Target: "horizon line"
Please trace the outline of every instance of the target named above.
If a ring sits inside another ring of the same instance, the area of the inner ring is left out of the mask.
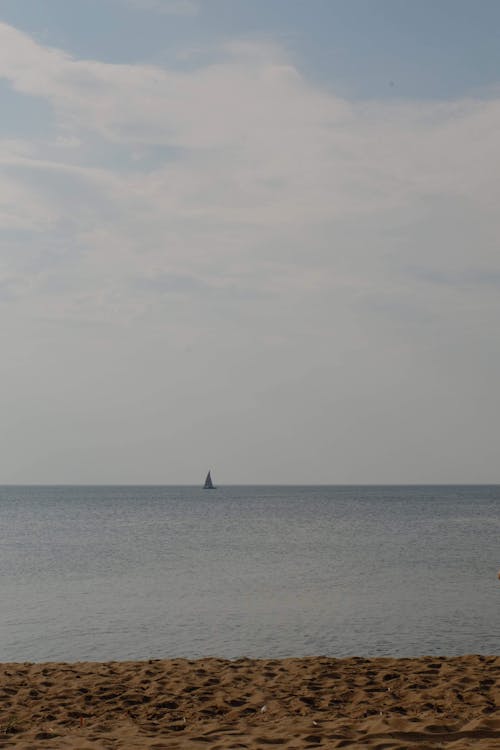
[[[448,487],[475,487],[500,486],[500,481],[494,482],[341,482],[331,483],[327,482],[317,483],[283,483],[279,482],[249,483],[236,482],[224,484],[218,483],[216,488],[233,487],[433,487],[437,486]],[[0,487],[198,487],[203,489],[203,483],[163,483],[117,482],[9,482],[0,483]]]

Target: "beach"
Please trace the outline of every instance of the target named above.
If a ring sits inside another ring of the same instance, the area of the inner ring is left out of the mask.
[[[498,748],[500,744],[500,657],[471,655],[457,657],[383,658],[307,658],[222,660],[217,658],[156,660],[138,662],[16,663],[0,665],[0,748],[93,750],[115,748],[149,748],[156,750],[183,748],[257,749],[275,746],[285,748],[372,748],[379,750],[394,748]]]

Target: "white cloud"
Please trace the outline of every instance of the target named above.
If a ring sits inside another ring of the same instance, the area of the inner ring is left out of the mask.
[[[56,125],[50,141],[0,141],[0,228],[11,234],[3,246],[0,285],[6,284],[10,320],[24,332],[28,320],[57,329],[71,351],[75,326],[83,328],[74,341],[92,350],[97,324],[112,329],[117,364],[132,340],[141,356],[128,363],[131,381],[122,396],[131,396],[134,376],[146,388],[138,363],[142,357],[186,399],[168,399],[174,425],[183,421],[181,404],[197,423],[208,421],[215,402],[229,431],[240,417],[249,426],[254,412],[264,419],[274,403],[290,435],[316,413],[324,445],[317,450],[328,462],[328,412],[357,432],[349,412],[358,397],[369,415],[371,397],[381,399],[381,410],[395,430],[400,409],[423,435],[425,402],[434,387],[441,399],[453,367],[459,371],[453,408],[467,396],[474,358],[461,354],[463,330],[469,331],[473,356],[480,362],[488,336],[496,335],[500,312],[495,286],[483,282],[500,274],[498,205],[500,181],[492,154],[499,149],[500,101],[495,98],[454,102],[354,103],[310,83],[278,45],[234,42],[219,50],[217,61],[183,73],[150,65],[115,65],[75,58],[60,50],[48,48],[6,24],[0,25],[0,74],[17,92],[46,99],[53,108]],[[182,364],[193,349],[198,366],[211,361],[215,378],[197,386]],[[337,434],[335,446],[354,473],[354,439],[347,432],[348,451]],[[411,465],[393,441],[394,454],[404,459],[401,479],[411,479]],[[153,350],[160,343],[165,353],[159,365]],[[500,362],[490,354],[492,372],[499,374]],[[153,376],[152,393],[162,388]],[[299,440],[292,455],[300,457]]]
[[[491,155],[496,146],[500,123],[500,101],[496,100],[406,104],[352,103],[309,84],[281,50],[267,45],[235,43],[227,46],[225,59],[190,72],[175,72],[148,65],[116,65],[74,59],[60,50],[48,49],[10,26],[0,25],[0,72],[18,92],[46,98],[53,106],[59,127],[52,143],[22,156],[6,142],[0,156],[32,194],[28,174],[45,170],[67,174],[65,180],[48,188],[53,192],[52,212],[46,209],[47,191],[39,191],[42,214],[51,216],[61,202],[57,191],[64,190],[62,205],[72,204],[73,219],[86,221],[99,202],[108,206],[118,244],[138,246],[155,259],[159,272],[186,270],[169,266],[196,264],[203,273],[205,248],[200,236],[210,239],[211,264],[232,276],[258,267],[282,266],[289,283],[293,267],[302,279],[302,265],[318,269],[311,275],[315,284],[326,270],[336,269],[329,283],[365,283],[380,276],[380,257],[370,250],[349,247],[349,228],[355,220],[371,222],[384,232],[392,224],[394,233],[421,221],[433,196],[447,196],[448,201],[466,201],[469,211],[480,205],[483,212],[497,205],[498,177]],[[117,148],[117,162],[129,151],[134,169],[85,166],[97,149],[101,153]],[[297,245],[324,231],[338,238],[333,249],[324,238],[314,240],[314,259]],[[158,148],[174,149],[171,155],[141,170],[141,158]],[[84,206],[70,196],[84,185],[99,198]],[[455,249],[433,248],[431,263],[445,262]],[[481,250],[476,262],[494,263],[489,246]],[[16,218],[21,202],[17,194],[10,216]],[[170,237],[168,253],[164,250],[163,236]],[[26,201],[37,215],[31,193]],[[453,258],[466,266],[470,258]],[[492,218],[491,232],[498,232]],[[6,222],[10,211],[4,206]]]

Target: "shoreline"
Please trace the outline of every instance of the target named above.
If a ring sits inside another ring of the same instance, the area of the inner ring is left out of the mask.
[[[394,748],[500,748],[500,656],[467,655],[450,657],[369,658],[361,657],[336,658],[324,657],[225,660],[216,658],[64,663],[0,663],[0,748],[91,750],[115,748],[150,748],[154,750],[185,748],[253,749],[280,746],[284,748],[372,748],[379,750]]]

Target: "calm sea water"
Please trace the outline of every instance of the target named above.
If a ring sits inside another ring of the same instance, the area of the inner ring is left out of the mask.
[[[394,655],[500,653],[500,583],[496,577],[500,564],[500,486],[344,487],[223,487],[212,493],[193,487],[57,487],[0,487],[0,661],[89,660],[136,659],[202,655],[272,657],[291,655]]]

